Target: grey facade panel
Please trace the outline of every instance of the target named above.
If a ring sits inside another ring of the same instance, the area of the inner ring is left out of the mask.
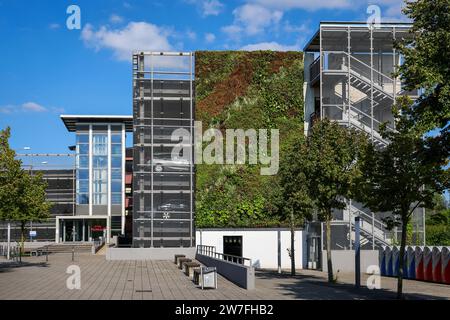
[[[193,162],[193,142],[190,134],[193,130],[194,111],[193,74],[192,56],[168,57],[155,56],[141,53],[133,55],[133,142],[134,146],[133,171],[133,247],[191,247],[195,245],[195,234],[193,230],[193,203],[194,199],[193,190],[194,173]],[[158,64],[165,58],[170,58],[174,62],[179,59],[190,59],[185,66],[189,66],[187,72],[177,70],[172,73],[160,73]],[[181,141],[189,141],[188,146],[180,153],[172,155],[173,147]],[[176,138],[172,137],[174,130],[184,128],[182,136]],[[168,79],[169,76],[177,79]]]

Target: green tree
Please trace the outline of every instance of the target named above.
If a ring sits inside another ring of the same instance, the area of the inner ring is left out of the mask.
[[[398,100],[399,108],[393,108],[396,127],[396,132],[381,129],[382,136],[391,142],[386,148],[379,150],[372,145],[368,145],[363,159],[361,182],[358,189],[360,192],[357,198],[373,211],[378,212],[392,212],[392,216],[385,219],[389,227],[401,226],[401,235],[398,280],[397,296],[400,300],[402,296],[402,284],[404,269],[404,255],[407,238],[407,227],[414,210],[419,207],[432,207],[435,193],[442,193],[448,185],[448,170],[443,169],[447,162],[446,153],[441,149],[434,148],[435,140],[431,138],[423,138],[421,134],[414,129],[414,122],[405,111],[412,101],[407,97],[403,97]]]
[[[47,183],[42,178],[42,173],[40,172],[33,174],[23,171],[23,172],[19,186],[19,191],[21,195],[18,199],[18,207],[19,209],[12,218],[12,220],[19,222],[21,227],[21,256],[24,248],[24,242],[26,237],[25,232],[25,227],[28,222],[40,222],[49,218],[49,214],[51,206],[50,202],[46,200],[46,193]]]
[[[17,202],[17,198],[19,195],[20,181],[23,173],[21,167],[21,161],[15,158],[15,152],[9,147],[10,129],[9,127],[4,130],[0,130],[0,220],[9,220],[18,213],[19,209]]]
[[[319,122],[312,127],[311,134],[307,137],[306,174],[308,185],[308,191],[310,198],[314,200],[319,220],[326,223],[327,266],[329,283],[334,281],[331,254],[331,222],[333,209],[344,209],[346,206],[346,200],[352,198],[352,192],[355,182],[360,174],[359,164],[358,160],[362,151],[367,143],[367,137],[360,132],[340,126],[336,123],[326,119]]]
[[[38,172],[34,174],[22,169],[20,160],[15,159],[15,152],[9,147],[10,127],[0,131],[0,217],[4,220],[19,222],[21,227],[20,256],[23,254],[25,237],[25,227],[28,222],[39,222],[49,218],[49,211],[51,207],[51,203],[46,200],[46,191],[47,184],[42,178],[42,173]]]
[[[414,22],[410,31],[412,37],[397,44],[398,51],[405,59],[398,71],[406,90],[422,89],[423,91],[419,99],[408,105],[408,107],[403,110],[411,116],[415,129],[423,133],[433,130],[437,133],[433,139],[437,140],[433,147],[444,149],[449,155],[450,147],[450,70],[449,66],[450,56],[450,0],[418,0],[406,2],[406,6],[403,12]]]
[[[305,138],[300,134],[293,142],[281,160],[280,171],[280,182],[283,188],[283,201],[284,205],[281,212],[284,219],[289,220],[291,232],[291,246],[290,250],[291,266],[291,275],[295,275],[295,227],[311,219],[311,214],[313,206],[313,202],[309,195],[308,190],[307,169],[308,165],[307,160],[307,148]]]
[[[450,245],[450,209],[447,202],[443,196],[439,194],[435,194],[433,201],[434,205],[432,209],[426,211],[428,212],[426,222],[426,241],[427,245],[437,245],[441,246],[446,245]]]

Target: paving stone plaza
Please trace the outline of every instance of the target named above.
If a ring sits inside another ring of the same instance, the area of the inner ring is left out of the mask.
[[[50,261],[46,262],[45,256],[23,258],[22,265],[0,258],[0,299],[29,300],[41,299],[120,300],[189,300],[193,299],[208,300],[237,300],[244,299],[255,300],[314,299],[342,299],[346,300],[395,299],[396,279],[381,277],[381,290],[370,290],[365,287],[358,289],[353,288],[353,274],[338,274],[337,284],[327,284],[326,274],[318,271],[300,270],[297,276],[291,278],[287,270],[280,275],[274,271],[256,271],[256,290],[244,290],[219,275],[218,280],[218,289],[200,289],[171,261],[106,261],[104,255],[76,254],[74,263],[70,254],[56,254],[48,256]],[[449,285],[404,280],[404,291],[407,299],[450,299],[450,289]],[[68,289],[66,283],[71,274],[65,272],[70,265],[79,266],[81,272],[80,289]],[[361,283],[365,286],[367,276],[363,276]]]

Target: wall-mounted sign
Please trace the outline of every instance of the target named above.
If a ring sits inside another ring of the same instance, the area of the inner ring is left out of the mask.
[[[91,231],[102,231],[106,228],[100,225],[95,225],[91,227]]]
[[[37,235],[37,231],[36,231],[32,230],[34,231],[29,231],[29,233],[30,237],[35,237]]]

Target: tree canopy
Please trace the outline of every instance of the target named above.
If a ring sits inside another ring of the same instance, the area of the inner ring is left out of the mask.
[[[21,227],[21,253],[23,250],[25,235],[25,229],[26,223],[33,221],[38,222],[49,218],[49,211],[52,204],[46,200],[46,192],[47,184],[42,178],[42,173],[25,171],[21,167],[21,161],[15,158],[16,154],[10,147],[9,143],[10,133],[10,127],[0,131],[0,219],[10,221],[19,222]]]

